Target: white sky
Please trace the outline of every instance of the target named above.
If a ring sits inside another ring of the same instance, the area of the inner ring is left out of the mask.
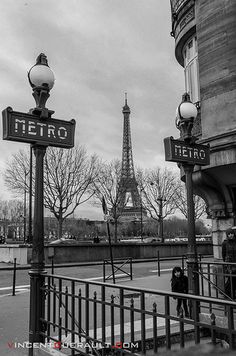
[[[67,120],[76,119],[76,143],[84,145],[89,153],[96,153],[105,160],[109,161],[114,158],[121,159],[122,141],[124,93],[128,92],[128,104],[131,110],[131,128],[134,165],[145,168],[153,168],[158,165],[176,169],[175,163],[165,164],[163,139],[167,136],[179,137],[174,121],[176,108],[184,91],[184,74],[174,55],[174,39],[170,36],[171,26],[170,0],[0,0],[1,21],[0,26],[0,101],[2,110],[10,105],[14,110],[26,112],[35,105],[31,88],[28,83],[27,72],[35,63],[36,57],[42,52],[47,55],[49,64],[55,75],[56,81],[47,104],[48,109],[55,110],[54,118]],[[0,140],[0,168],[3,172],[5,163],[11,155],[20,149],[27,148],[26,144]],[[91,218],[100,218],[102,213],[87,205],[79,208],[79,216]],[[9,197],[9,193],[2,186],[0,198],[4,199]]]

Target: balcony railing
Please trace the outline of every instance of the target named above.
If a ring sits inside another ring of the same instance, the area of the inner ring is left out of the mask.
[[[144,354],[146,350],[152,348],[154,353],[167,349],[171,349],[172,345],[177,342],[181,347],[185,347],[186,341],[192,339],[192,343],[199,344],[204,341],[203,336],[215,345],[218,338],[227,342],[231,349],[235,349],[236,333],[234,322],[236,315],[236,302],[207,297],[182,294],[164,291],[139,288],[95,282],[48,274],[45,278],[44,292],[46,301],[44,317],[41,321],[42,330],[41,334],[49,344],[53,343],[63,353],[68,354],[69,349],[72,356],[78,353],[86,355],[103,355],[120,351],[124,354]],[[191,307],[192,317],[176,316],[176,304],[173,297],[187,299]]]
[[[189,1],[190,0],[171,0],[171,5],[172,15],[177,13],[183,5]]]

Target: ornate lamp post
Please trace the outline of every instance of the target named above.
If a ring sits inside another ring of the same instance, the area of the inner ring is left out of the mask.
[[[29,341],[32,346],[29,350],[29,355],[33,356],[34,343],[44,342],[44,326],[42,322],[44,315],[44,295],[43,288],[45,275],[44,254],[43,203],[43,161],[47,146],[59,147],[68,149],[74,147],[75,120],[66,121],[50,117],[55,111],[48,110],[45,106],[46,102],[49,97],[49,93],[55,83],[54,75],[48,65],[47,58],[44,54],[40,54],[37,59],[35,64],[30,70],[28,74],[29,82],[33,89],[33,93],[36,103],[36,107],[30,110],[30,113],[18,112],[9,107],[2,111],[3,125],[3,139],[8,140],[28,143],[31,144],[35,157],[35,181],[34,230],[32,242],[32,254],[30,276],[30,322]],[[30,178],[32,182],[32,169]]]
[[[187,206],[188,228],[188,250],[187,255],[188,269],[189,293],[199,295],[199,287],[198,264],[196,243],[195,230],[194,203],[193,196],[193,190],[192,175],[194,167],[194,163],[186,163],[181,163],[185,173],[185,177],[187,198]],[[181,131],[181,137],[182,137],[186,145],[191,148],[191,145],[195,143],[196,139],[192,134],[192,129],[194,120],[197,116],[197,108],[190,100],[189,94],[185,93],[182,98],[182,103],[177,107],[176,124],[177,128]]]
[[[40,333],[42,329],[40,320],[44,315],[44,298],[42,288],[44,281],[43,273],[46,273],[44,269],[44,237],[43,220],[44,216],[43,211],[43,161],[47,145],[37,144],[32,145],[36,161],[35,165],[36,169],[35,174],[35,193],[34,216],[34,225],[32,244],[32,251],[31,270],[29,271],[31,292],[30,297],[30,321],[29,342],[31,343],[44,341]],[[31,109],[31,113],[38,116],[41,120],[43,126],[46,119],[50,118],[53,112],[48,110],[45,106],[46,102],[49,97],[49,93],[54,84],[54,77],[53,73],[49,67],[46,56],[44,54],[40,54],[37,59],[35,65],[30,70],[28,74],[29,82],[33,89],[33,93],[36,103],[36,109]],[[29,355],[33,355],[33,347],[30,351]]]

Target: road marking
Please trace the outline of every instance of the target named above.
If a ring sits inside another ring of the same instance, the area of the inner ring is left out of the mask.
[[[24,288],[28,288],[31,286],[29,285],[22,285],[20,286],[16,286],[15,288],[17,289]],[[11,286],[12,287],[2,287],[1,286],[0,291],[6,290],[10,290],[14,287]]]
[[[21,289],[23,290],[18,290],[20,291],[16,290],[17,296],[18,294],[22,294],[30,291],[29,290],[29,289]],[[6,294],[0,295],[0,298],[7,296],[12,296],[12,293],[10,293]]]
[[[80,280],[89,281],[97,280],[102,279],[103,281],[103,277],[94,277],[90,278],[85,278],[83,279],[79,278]],[[30,285],[21,285],[19,286],[15,286],[16,290],[20,290],[22,288],[30,288]],[[4,291],[11,290],[14,288],[11,286],[9,287],[0,287],[0,291]],[[115,277],[124,277],[128,275],[125,274],[116,274]],[[104,278],[110,277],[112,276],[107,276]]]
[[[172,271],[172,267],[171,269],[161,269],[160,272],[167,272]],[[156,273],[159,271],[157,270],[149,270],[149,272],[153,272]]]
[[[87,281],[91,281],[96,280],[103,279],[103,277],[94,277],[86,279],[81,279]],[[115,277],[120,277],[127,276],[127,274],[115,274]],[[107,276],[105,276],[106,280],[109,276],[111,279],[112,275],[111,275]]]

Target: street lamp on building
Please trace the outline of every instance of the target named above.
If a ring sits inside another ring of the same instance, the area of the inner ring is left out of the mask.
[[[185,173],[185,180],[186,186],[188,214],[187,213],[188,225],[188,249],[187,253],[188,271],[189,289],[189,293],[196,295],[199,295],[199,285],[198,266],[197,249],[196,245],[195,228],[194,204],[193,195],[193,187],[192,176],[194,165],[188,162],[186,163],[182,163],[182,166]],[[182,138],[187,146],[195,143],[196,139],[192,134],[192,129],[194,120],[197,116],[197,108],[190,100],[189,96],[186,92],[183,96],[182,101],[178,107],[176,113],[176,127],[180,130]]]

